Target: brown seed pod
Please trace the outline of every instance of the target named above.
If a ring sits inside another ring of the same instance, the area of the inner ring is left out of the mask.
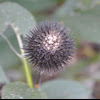
[[[25,56],[28,61],[32,67],[36,70],[45,72],[49,72],[51,73],[52,71],[55,72],[59,71],[64,65],[66,65],[72,56],[74,52],[75,44],[75,43],[69,33],[69,29],[61,24],[62,23],[54,22],[44,21],[46,22],[42,22],[37,25],[36,28],[32,29],[29,33],[31,33],[25,37],[25,41],[24,46]]]

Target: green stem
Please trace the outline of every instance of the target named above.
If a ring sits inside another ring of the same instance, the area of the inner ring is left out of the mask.
[[[27,82],[31,89],[32,87],[33,89],[33,83],[32,79],[31,72],[29,68],[25,59],[23,57],[23,62],[25,70],[27,81]]]
[[[27,63],[25,59],[26,58],[22,58],[22,60],[24,67],[26,75],[28,86],[29,84],[30,88],[33,88],[33,82],[31,74],[31,72]],[[17,35],[16,33],[19,44],[22,55],[24,55],[24,52],[22,48],[23,48],[23,45],[21,37],[18,33]]]

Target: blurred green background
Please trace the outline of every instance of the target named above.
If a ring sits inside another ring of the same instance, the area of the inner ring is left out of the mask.
[[[93,90],[93,92],[92,96],[95,98],[100,98],[99,93],[100,95],[100,90],[97,89],[100,88],[100,0],[0,0],[0,31],[2,31],[6,26],[7,28],[4,33],[9,40],[18,52],[20,53],[20,51],[18,43],[16,37],[15,33],[23,35],[21,36],[23,36],[28,33],[26,32],[30,29],[38,22],[46,20],[55,20],[61,22],[70,28],[74,36],[77,43],[77,47],[76,54],[73,58],[71,62],[71,66],[69,67],[67,71],[61,72],[60,74],[56,74],[52,76],[46,76],[48,77],[43,76],[42,81],[43,83],[48,80],[55,79],[66,79],[75,80],[80,82]],[[4,39],[0,36],[0,82],[3,83],[10,79],[11,82],[16,81],[26,81],[23,66],[21,61],[12,51],[9,47],[9,46]],[[33,76],[34,82],[36,79],[36,75],[38,74],[33,72]],[[97,88],[96,86],[97,82],[99,84]]]

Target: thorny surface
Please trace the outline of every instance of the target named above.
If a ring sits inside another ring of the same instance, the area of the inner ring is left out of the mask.
[[[64,68],[66,65],[66,69],[68,67],[68,63],[71,58],[73,57],[75,50],[75,44],[74,40],[69,31],[69,28],[65,27],[62,23],[54,22],[45,21],[43,22],[38,23],[35,29],[30,30],[30,35],[27,35],[25,38],[24,48],[23,48],[25,53],[25,57],[28,61],[29,63],[34,69],[35,70],[45,73],[50,73],[50,75],[53,71],[56,72],[57,72]]]

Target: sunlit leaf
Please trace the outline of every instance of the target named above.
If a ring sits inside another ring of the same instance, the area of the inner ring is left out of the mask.
[[[29,88],[26,84],[19,82],[15,82],[13,83],[12,83],[5,85],[2,91],[2,99],[46,99],[47,98],[44,92]]]

